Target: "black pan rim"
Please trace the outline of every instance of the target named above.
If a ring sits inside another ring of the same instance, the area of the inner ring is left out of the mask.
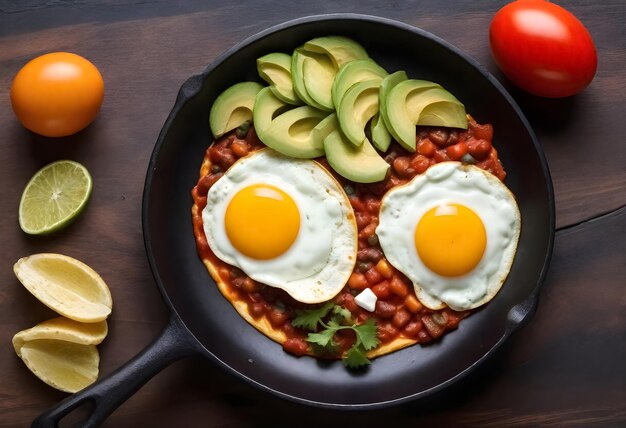
[[[555,228],[555,202],[552,181],[546,157],[527,119],[513,98],[493,75],[479,62],[450,43],[433,34],[411,25],[384,17],[351,13],[334,13],[332,14],[312,15],[288,21],[275,25],[245,39],[222,53],[199,74],[192,76],[183,83],[179,91],[174,105],[159,134],[148,165],[142,200],[142,228],[146,253],[153,276],[163,299],[170,311],[171,316],[176,318],[191,337],[196,338],[185,324],[169,297],[158,273],[157,264],[152,250],[149,229],[149,197],[151,185],[156,169],[159,152],[174,119],[183,106],[199,92],[203,81],[210,72],[241,49],[262,39],[275,32],[301,25],[324,21],[366,21],[394,27],[434,41],[466,61],[480,73],[506,100],[514,110],[529,134],[540,161],[548,197],[549,231],[545,258],[538,278],[534,288],[524,303],[521,317],[509,317],[509,321],[503,334],[491,348],[471,365],[447,380],[431,388],[398,398],[377,402],[358,404],[343,404],[309,400],[279,391],[262,384],[236,370],[218,358],[199,341],[197,341],[204,354],[228,372],[262,390],[284,399],[313,407],[329,409],[358,410],[380,409],[423,398],[442,390],[465,377],[486,361],[498,350],[511,334],[531,318],[538,302],[540,289],[545,279],[553,252]]]

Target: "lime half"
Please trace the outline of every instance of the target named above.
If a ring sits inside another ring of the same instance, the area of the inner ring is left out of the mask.
[[[77,162],[66,160],[61,160],[50,164],[44,167],[33,176],[27,185],[22,195],[19,207],[19,222],[23,231],[29,234],[37,235],[46,234],[61,229],[67,225],[84,209],[92,191],[92,179],[86,168]]]

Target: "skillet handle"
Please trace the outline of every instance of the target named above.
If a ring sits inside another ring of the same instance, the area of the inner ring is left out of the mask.
[[[40,428],[57,427],[60,420],[78,408],[86,404],[90,413],[86,420],[79,422],[78,426],[89,428],[97,427],[120,405],[130,397],[155,375],[169,365],[180,358],[201,352],[201,346],[187,330],[178,317],[173,314],[168,324],[157,338],[130,361],[109,376],[78,392],[68,397],[52,408],[43,413],[33,421],[31,428]]]

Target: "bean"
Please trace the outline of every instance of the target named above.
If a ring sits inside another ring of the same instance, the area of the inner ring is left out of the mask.
[[[412,316],[410,312],[406,309],[402,308],[395,313],[392,319],[392,324],[399,329],[402,329],[410,320]]]
[[[447,147],[446,152],[450,159],[454,161],[460,160],[468,151],[468,146],[464,142],[460,142],[453,145]]]
[[[197,191],[198,196],[206,196],[210,187],[217,181],[214,177],[214,174],[210,174],[201,178],[198,182],[196,187]]]
[[[279,327],[282,325],[287,321],[289,317],[287,313],[284,311],[273,309],[268,312],[267,315],[269,321],[271,325],[275,327]]]
[[[369,284],[372,285],[377,284],[383,280],[384,278],[380,272],[376,269],[373,267],[367,271],[365,272],[365,276]]]
[[[223,170],[227,169],[234,163],[236,159],[231,150],[221,147],[210,152],[211,156],[210,156],[212,163],[219,165]]]
[[[467,144],[469,153],[471,155],[478,160],[482,160],[486,158],[490,153],[492,148],[492,144],[488,140],[480,139],[470,139]]]
[[[457,130],[453,130],[449,132],[449,135],[447,143],[449,145],[456,144],[459,140],[460,136],[458,131]]]
[[[378,329],[378,336],[380,340],[384,343],[393,340],[399,333],[397,329],[391,324],[386,323],[379,326]]]
[[[397,174],[401,177],[406,177],[408,176],[407,169],[408,169],[410,165],[410,161],[408,157],[403,156],[399,157],[398,157],[393,160],[393,167]]]
[[[249,149],[248,144],[244,141],[235,141],[231,146],[231,148],[235,156],[239,158],[246,156],[249,153]]]
[[[440,129],[431,129],[428,133],[428,138],[434,143],[442,147],[448,146],[448,140],[449,134],[447,130],[443,129]]]
[[[439,163],[440,162],[449,161],[450,160],[445,150],[438,150],[434,153],[433,158],[434,160]]]
[[[359,307],[358,306],[354,300],[354,296],[350,294],[345,294],[344,299],[343,306],[347,309],[353,313],[357,311]]]
[[[261,316],[265,313],[266,307],[264,303],[262,302],[252,302],[248,304],[248,309],[252,317],[257,318]]]
[[[285,351],[297,356],[301,356],[305,355],[308,350],[308,344],[305,340],[298,338],[290,338],[283,343],[283,347]]]
[[[247,276],[243,282],[242,287],[246,292],[250,293],[255,292],[259,290],[259,284],[255,281],[248,277]]]
[[[414,338],[416,338],[423,328],[422,324],[419,320],[415,320],[406,324],[403,330],[404,333],[408,336]]]
[[[378,299],[385,299],[389,297],[391,293],[390,290],[389,286],[389,282],[385,280],[371,287],[372,292],[376,295]],[[389,304],[389,305],[393,306],[395,312],[395,306],[389,303],[385,302],[385,304]]]
[[[417,144],[416,149],[417,153],[427,157],[432,157],[437,148],[434,143],[427,138],[424,139],[420,140]]]
[[[419,154],[412,159],[411,164],[412,168],[414,169],[417,174],[421,174],[426,171],[430,164],[430,160],[425,155]]]
[[[357,255],[357,260],[359,261],[377,263],[383,257],[382,251],[378,248],[366,248],[358,250]]]

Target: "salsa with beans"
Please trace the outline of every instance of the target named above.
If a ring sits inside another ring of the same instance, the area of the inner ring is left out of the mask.
[[[387,262],[379,245],[375,230],[378,224],[381,199],[389,189],[407,182],[436,163],[450,160],[473,164],[492,173],[502,181],[506,176],[492,142],[493,126],[477,124],[470,116],[468,130],[451,129],[436,127],[419,127],[416,142],[416,151],[412,154],[393,142],[384,158],[391,165],[390,172],[384,181],[368,184],[352,183],[334,173],[324,158],[315,159],[330,172],[344,188],[352,205],[358,230],[358,249],[355,267],[345,287],[334,299],[334,303],[350,311],[359,323],[374,317],[380,342],[384,344],[402,337],[423,344],[440,337],[446,332],[457,327],[460,320],[468,315],[469,311],[460,312],[449,309],[431,310],[423,306],[416,297],[411,282]],[[249,313],[255,320],[265,316],[273,328],[282,330],[288,339],[282,344],[285,350],[296,355],[303,355],[313,351],[306,339],[308,332],[291,324],[298,311],[312,306],[298,302],[282,290],[259,283],[246,276],[242,271],[219,260],[209,248],[203,229],[201,213],[207,202],[207,194],[210,188],[236,160],[266,146],[257,137],[252,127],[240,129],[217,140],[207,149],[199,181],[192,191],[195,208],[193,212],[193,224],[199,256],[216,267],[217,273],[235,300],[245,302]],[[354,297],[368,287],[378,298],[374,312],[369,312],[356,305]],[[338,357],[354,343],[354,333],[350,330],[340,330],[334,338],[340,348],[337,355],[319,355],[323,357]]]

